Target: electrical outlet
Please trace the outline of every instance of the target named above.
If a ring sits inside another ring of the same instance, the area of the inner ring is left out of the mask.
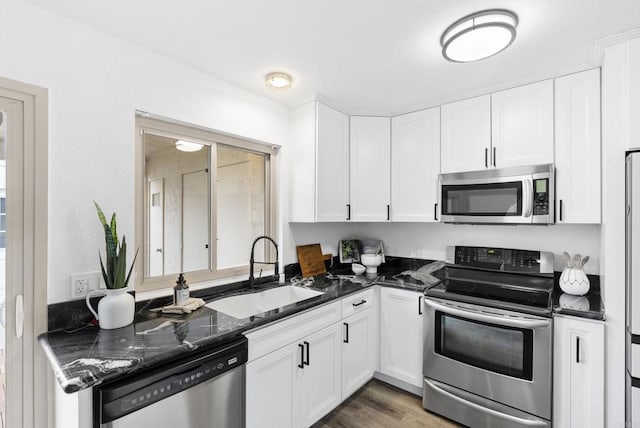
[[[98,289],[100,284],[100,277],[98,272],[89,272],[91,273],[77,274],[71,275],[70,284],[70,290],[71,298],[80,298],[84,297],[92,290]]]

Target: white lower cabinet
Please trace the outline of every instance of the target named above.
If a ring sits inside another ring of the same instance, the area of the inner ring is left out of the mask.
[[[381,288],[380,307],[380,369],[381,373],[414,386],[421,388],[423,380],[422,370],[423,366],[423,324],[422,307],[423,293],[414,291],[391,288]]]
[[[299,408],[297,391],[301,388],[301,379],[302,371],[297,367],[300,363],[300,356],[297,343],[282,348],[256,360],[249,362],[246,366],[246,427],[271,427],[292,428],[296,426],[294,422],[294,409]]]
[[[310,426],[342,402],[341,391],[341,337],[342,339],[340,324],[335,324],[310,336],[303,341],[304,353],[304,360],[301,371],[301,387],[299,393],[302,399],[299,408],[293,410],[300,413],[300,422],[297,426]]]
[[[375,313],[373,308],[372,307],[343,319],[342,368],[342,400],[346,399],[355,392],[372,378],[376,367],[376,343],[377,329]]]
[[[246,427],[287,427],[308,427],[329,412],[341,402],[341,331],[340,324],[336,323],[302,339],[248,363],[246,367]]]
[[[604,322],[565,316],[554,316],[554,338],[553,423],[553,427],[578,427],[583,428],[604,426],[604,362],[605,328]]]

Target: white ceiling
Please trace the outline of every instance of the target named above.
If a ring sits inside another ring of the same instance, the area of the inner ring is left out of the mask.
[[[350,114],[397,114],[482,92],[589,67],[594,40],[640,26],[640,0],[269,0],[123,0],[99,1],[75,0],[29,0],[35,4],[116,36],[289,106],[295,105],[316,95]],[[508,8],[519,16],[518,34],[513,45],[497,56],[475,63],[465,64],[449,63],[441,57],[439,38],[448,25],[467,14],[490,8]],[[264,85],[264,74],[276,70],[286,71],[294,77],[294,86],[286,91],[270,89]]]

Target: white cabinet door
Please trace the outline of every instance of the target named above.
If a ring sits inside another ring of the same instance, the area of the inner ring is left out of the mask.
[[[342,366],[342,399],[345,400],[371,379],[375,370],[376,342],[377,331],[376,320],[373,308],[369,308],[364,311],[357,313],[346,318],[343,321]]]
[[[365,117],[355,116],[350,118],[350,188],[351,220],[364,222],[385,221],[389,219],[390,197],[390,117]]]
[[[423,347],[423,340],[422,293],[412,291],[390,288],[381,288],[380,355],[381,372],[385,374],[415,386],[422,387]]]
[[[554,322],[554,403],[553,427],[578,427],[583,428],[604,426],[604,355],[605,337],[604,322],[594,321],[572,317],[556,316]]]
[[[489,164],[489,154],[491,142],[491,101],[490,94],[478,97],[447,104],[441,106],[441,172],[445,173],[481,170],[487,168]]]
[[[491,166],[499,168],[518,166],[554,163],[553,88],[553,80],[547,80],[494,93],[491,96],[491,117],[492,139]]]
[[[289,132],[288,143],[283,152],[287,159],[287,164],[289,172],[289,177],[287,181],[289,189],[289,222],[315,222],[315,216],[316,193],[315,180],[315,116],[316,106],[314,101],[289,110]]]
[[[557,220],[564,223],[601,223],[601,195],[600,90],[600,73],[599,68],[558,78],[555,82],[555,149]]]
[[[438,175],[440,171],[440,108],[429,109],[394,117],[391,123],[392,130],[391,149],[391,220],[407,222],[437,222],[436,209],[438,194]]]
[[[246,367],[246,427],[251,428],[292,428],[296,426],[294,419],[294,409],[299,407],[297,392],[300,388],[301,377],[303,370],[297,366],[302,364],[302,357],[297,343],[293,343],[280,349],[248,363]]]
[[[289,110],[289,142],[286,148],[286,156],[289,167],[289,222],[345,221],[347,217],[347,205],[349,201],[349,120],[347,116],[318,102],[311,102]]]
[[[316,134],[317,138],[316,149],[316,212],[316,222],[344,222],[347,218],[347,204],[349,204],[349,120],[348,116],[321,103],[317,103],[316,116]],[[291,162],[298,162],[296,158]]]
[[[341,354],[342,350],[341,343],[342,337],[341,324],[337,323],[303,339],[302,343],[304,347],[304,360],[302,374],[304,384],[298,393],[304,402],[293,411],[300,411],[299,419],[293,418],[301,422],[296,425],[306,427],[312,425],[342,402],[341,387]]]

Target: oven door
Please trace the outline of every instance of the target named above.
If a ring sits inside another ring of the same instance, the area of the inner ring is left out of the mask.
[[[457,178],[451,179],[444,175],[441,179],[440,191],[442,208],[441,215],[442,222],[461,223],[511,223],[520,224],[533,222],[533,180],[531,175],[521,176],[478,178]],[[464,173],[455,175],[464,177]]]
[[[552,319],[498,309],[431,298],[425,298],[425,313],[424,374],[426,379],[431,379],[546,419],[551,419],[552,365]]]

